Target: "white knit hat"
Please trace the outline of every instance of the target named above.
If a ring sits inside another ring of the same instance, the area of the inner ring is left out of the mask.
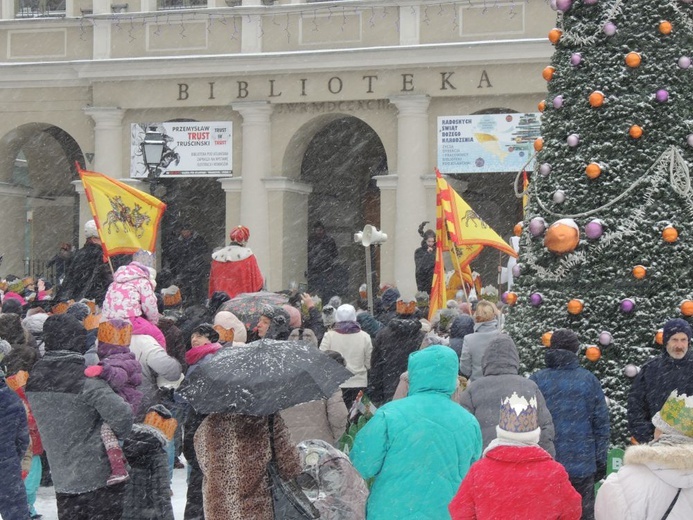
[[[356,315],[355,308],[350,304],[341,304],[337,309],[335,315],[335,322],[356,321]]]
[[[243,323],[234,313],[227,311],[219,311],[214,318],[214,325],[219,325],[226,329],[234,329],[234,343],[245,343],[247,340],[247,331]]]
[[[496,428],[498,438],[525,443],[538,444],[541,431],[538,425],[537,410],[537,401],[534,395],[528,400],[523,396],[519,396],[515,391],[511,396],[504,399],[501,404],[500,417],[499,424]]]
[[[85,238],[99,238],[97,227],[94,219],[85,222],[84,228]]]

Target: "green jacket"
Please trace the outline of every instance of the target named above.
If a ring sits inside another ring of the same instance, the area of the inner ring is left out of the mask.
[[[459,487],[471,464],[480,458],[482,450],[482,438],[479,425],[475,417],[450,398],[457,385],[458,359],[456,353],[448,347],[435,345],[410,354],[408,365],[410,384],[408,397],[383,405],[357,435],[350,457],[354,465],[365,479],[375,477],[367,505],[367,520],[441,520],[450,518],[447,507]]]

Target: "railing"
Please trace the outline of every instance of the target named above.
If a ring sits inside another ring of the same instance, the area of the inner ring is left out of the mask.
[[[66,4],[66,0],[17,0],[15,4],[16,12],[16,18],[58,17],[65,17]]]
[[[45,266],[49,260],[39,259],[24,259],[25,270],[24,276],[30,276],[36,279],[40,277],[54,284],[58,281],[56,279],[55,264],[49,268]]]
[[[207,0],[159,0],[157,9],[160,10],[193,9],[206,6],[207,4]],[[224,0],[227,7],[237,7],[242,6],[242,0]],[[276,4],[276,0],[262,0],[262,5],[269,6]]]

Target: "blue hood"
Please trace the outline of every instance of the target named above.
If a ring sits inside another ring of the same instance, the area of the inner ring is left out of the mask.
[[[451,396],[457,386],[458,364],[458,357],[454,350],[446,346],[440,345],[433,345],[422,350],[411,353],[408,361],[409,383],[409,396],[423,392],[439,392]]]

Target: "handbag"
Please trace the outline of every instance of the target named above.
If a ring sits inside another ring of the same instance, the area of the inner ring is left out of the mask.
[[[269,421],[270,444],[271,450],[271,459],[267,465],[267,469],[270,489],[273,503],[274,520],[294,520],[317,519],[320,517],[320,513],[313,505],[301,489],[294,479],[289,481],[285,480],[280,476],[276,459],[274,444],[274,416],[270,416]]]

